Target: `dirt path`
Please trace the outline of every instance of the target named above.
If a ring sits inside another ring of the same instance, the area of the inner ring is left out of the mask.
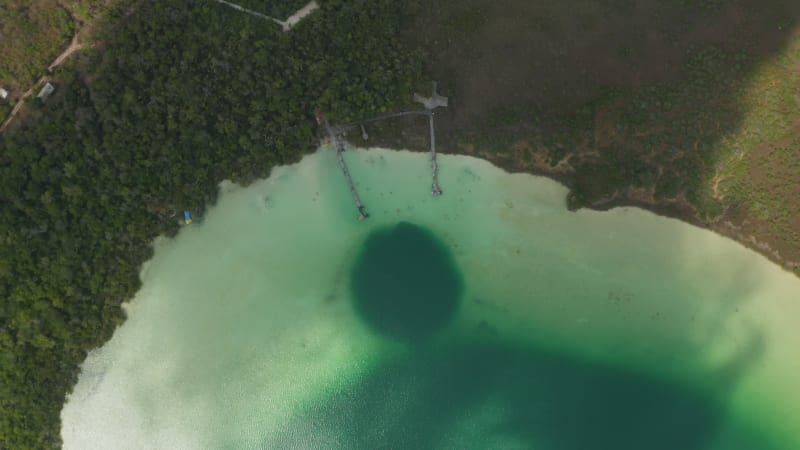
[[[52,72],[55,68],[62,64],[65,59],[69,57],[73,53],[81,49],[85,46],[78,42],[78,38],[79,34],[76,32],[68,48],[63,51],[48,67],[48,72]]]
[[[286,20],[284,24],[284,31],[287,31],[298,23],[304,18],[320,7],[316,2],[312,0],[302,8],[297,11]]]
[[[47,77],[43,76],[29,89],[19,98],[6,119],[0,125],[0,133],[4,131],[18,112],[20,111],[24,103],[24,99],[31,95],[33,92],[34,88],[47,79]]]
[[[229,2],[225,0],[214,0],[217,2],[224,5],[242,12],[273,22],[286,28],[286,23],[280,20],[260,13],[243,7],[239,5]]]
[[[305,17],[320,7],[315,0],[311,1],[292,15],[285,21],[272,17],[263,14],[243,7],[225,0],[214,0],[217,2],[242,12],[271,21],[281,26],[284,32],[288,31]]]

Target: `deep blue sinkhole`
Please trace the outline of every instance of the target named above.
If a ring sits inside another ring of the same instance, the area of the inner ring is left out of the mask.
[[[351,287],[357,313],[372,328],[383,335],[401,340],[415,342],[427,339],[444,326],[457,310],[463,291],[463,280],[448,251],[431,232],[413,224],[402,222],[388,229],[378,231],[368,237],[351,274]]]

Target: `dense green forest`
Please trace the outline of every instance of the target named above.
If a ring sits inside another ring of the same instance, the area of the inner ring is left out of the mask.
[[[0,137],[0,412],[0,448],[51,448],[60,445],[59,414],[65,395],[77,380],[78,366],[89,350],[104,343],[124,317],[120,305],[137,291],[139,266],[150,256],[152,239],[160,233],[173,234],[179,226],[172,214],[183,209],[198,211],[215,199],[217,182],[228,178],[242,183],[267,175],[274,165],[297,161],[303,152],[313,151],[317,139],[312,109],[318,104],[334,118],[345,119],[385,110],[408,95],[420,71],[415,58],[394,39],[402,23],[400,4],[391,0],[330,0],[321,2],[321,9],[286,34],[273,24],[205,0],[144,0],[119,3],[107,13],[100,47],[85,52],[55,73],[59,89],[45,106],[32,101],[26,119],[17,122]]]

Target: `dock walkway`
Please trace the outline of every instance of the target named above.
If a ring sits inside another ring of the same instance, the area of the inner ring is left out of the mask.
[[[448,107],[448,98],[440,95],[437,91],[437,82],[433,81],[432,96],[427,99],[418,94],[414,95],[415,100],[425,106],[429,118],[430,138],[430,149],[432,169],[432,195],[437,196],[442,194],[438,181],[438,165],[436,157],[435,140],[434,114],[433,110],[438,107]]]
[[[438,181],[438,167],[436,155],[435,143],[435,139],[434,116],[432,110],[429,113],[430,141],[430,148],[432,168],[432,193],[434,196],[438,196],[442,194]]]
[[[346,180],[355,204],[359,213],[358,220],[360,221],[370,216],[366,212],[364,207],[361,202],[346,164],[343,157],[344,143],[339,136],[340,132],[332,127],[325,116],[321,112],[317,111],[317,119],[320,124],[323,125],[330,141],[334,146],[337,154],[337,158],[343,174]]]
[[[337,140],[337,147],[336,151],[338,160],[343,173],[346,179],[349,188],[359,213],[358,220],[360,221],[368,217],[364,207],[361,202],[343,157],[343,151],[339,142]]]
[[[439,95],[437,91],[437,83],[433,81],[433,89],[432,96],[427,99],[415,93],[415,99],[425,106],[425,110],[407,111],[387,114],[332,128],[327,118],[318,108],[315,113],[316,119],[319,125],[323,126],[330,142],[334,145],[340,167],[345,178],[355,204],[359,213],[358,220],[362,220],[369,217],[360,199],[344,159],[343,154],[345,145],[342,134],[348,130],[360,127],[362,135],[366,140],[367,134],[363,124],[391,118],[412,115],[427,115],[429,120],[430,140],[430,151],[432,170],[432,196],[438,196],[442,194],[438,179],[438,164],[436,156],[434,115],[434,109],[438,107],[447,107],[448,103],[447,97]]]

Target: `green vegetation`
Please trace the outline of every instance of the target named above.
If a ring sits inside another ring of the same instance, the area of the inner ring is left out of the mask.
[[[79,20],[84,21],[94,19],[100,16],[109,9],[112,4],[121,0],[61,0],[61,4],[70,10]]]
[[[517,111],[514,121],[507,121],[508,110],[494,111],[491,122],[479,133],[486,136],[504,132],[512,140],[521,139],[517,123],[536,123],[544,131],[537,137],[539,145],[546,150],[550,166],[555,166],[569,154],[590,148],[594,154],[575,161],[576,169],[596,172],[598,177],[579,178],[573,188],[575,194],[582,198],[595,198],[607,195],[631,185],[655,188],[656,198],[673,198],[679,193],[685,193],[694,201],[705,200],[700,182],[705,171],[718,157],[713,144],[721,126],[731,132],[738,105],[735,98],[725,94],[730,91],[739,89],[739,79],[744,77],[738,55],[732,55],[712,46],[692,54],[687,66],[687,77],[677,82],[654,84],[642,89],[610,89],[573,110],[557,115],[531,107]],[[507,152],[508,146],[489,146],[493,152]],[[657,167],[667,167],[663,174],[658,174]],[[684,151],[694,148],[699,151]]]
[[[699,221],[710,225],[739,216],[759,222],[760,238],[789,254],[800,254],[800,206],[795,200],[800,193],[797,182],[800,171],[800,130],[796,127],[799,116],[800,76],[796,71],[797,57],[780,56],[762,63],[754,70],[744,70],[755,62],[741,52],[725,51],[714,45],[692,53],[687,65],[687,77],[678,81],[650,85],[643,89],[613,90],[566,114],[551,116],[535,107],[495,110],[484,128],[469,142],[484,150],[503,155],[518,140],[527,139],[527,133],[520,124],[537,123],[543,131],[537,138],[538,148],[546,151],[551,168],[571,154],[570,165],[578,175],[570,179],[573,207],[584,206],[632,186],[651,191],[656,201],[687,201]],[[800,39],[790,45],[784,55],[790,55],[800,48]]]
[[[72,37],[75,26],[68,12],[55,0],[11,0],[0,3],[0,84],[7,83],[16,88],[25,88],[41,75],[49,64]]]
[[[178,226],[171,213],[188,208],[196,212],[214,201],[217,183],[225,178],[243,182],[267,175],[273,165],[293,162],[317,144],[313,110],[317,103],[336,119],[347,119],[389,109],[397,99],[407,97],[416,74],[411,57],[395,39],[400,27],[401,5],[391,0],[330,0],[290,33],[216,3],[170,0],[119,5],[109,12],[109,29],[102,31],[104,52],[88,51],[57,72],[59,91],[43,106],[31,101],[27,121],[16,122],[0,139],[0,412],[0,448],[50,448],[59,444],[59,413],[65,394],[76,381],[78,366],[88,350],[105,342],[124,317],[119,305],[137,290],[139,265],[150,256],[149,243],[160,233],[174,233]],[[98,67],[85,73],[80,67]]]

